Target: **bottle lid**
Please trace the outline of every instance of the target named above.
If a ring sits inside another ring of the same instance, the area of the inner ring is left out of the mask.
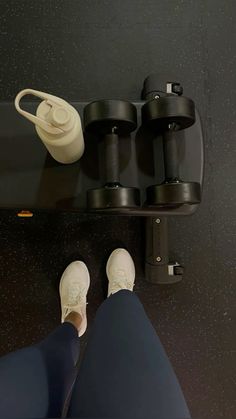
[[[15,106],[18,112],[30,121],[45,131],[49,134],[54,135],[60,135],[69,132],[73,128],[74,124],[74,114],[73,109],[67,102],[62,99],[52,95],[39,91],[31,89],[25,89],[18,93],[15,99]],[[37,97],[43,100],[40,104],[37,110],[36,115],[34,115],[24,110],[20,106],[20,102],[22,98],[27,95],[32,95]]]

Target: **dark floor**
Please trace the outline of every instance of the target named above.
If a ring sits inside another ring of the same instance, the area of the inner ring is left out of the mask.
[[[0,227],[0,277],[1,313],[0,350],[2,354],[37,341],[42,338],[59,323],[60,318],[58,294],[57,290],[61,273],[68,263],[77,258],[82,258],[88,265],[91,273],[92,285],[90,290],[88,311],[90,324],[94,317],[96,309],[102,301],[106,293],[105,262],[110,252],[117,246],[125,246],[131,251],[137,269],[136,292],[140,297],[172,361],[183,388],[194,417],[207,418],[214,417],[233,418],[235,410],[234,399],[234,381],[235,377],[234,364],[233,314],[234,310],[233,279],[229,273],[226,284],[222,284],[225,266],[222,266],[222,275],[217,275],[218,264],[213,247],[211,232],[204,223],[204,208],[194,216],[194,227],[192,227],[193,219],[186,217],[172,223],[172,236],[175,236],[172,255],[178,256],[186,266],[186,276],[183,282],[173,286],[164,287],[152,285],[144,281],[143,266],[143,220],[139,218],[121,217],[79,216],[75,214],[56,214],[36,213],[32,219],[18,219],[14,213],[1,212]],[[204,248],[201,238],[204,229]]]
[[[105,292],[104,261],[114,247],[125,245],[134,257],[137,269],[136,289],[173,363],[194,418],[217,418],[232,419],[236,417],[235,378],[236,374],[235,303],[235,277],[236,195],[235,191],[236,73],[236,3],[232,0],[225,2],[218,0],[135,0],[128,2],[106,1],[44,0],[40,2],[10,0],[2,5],[0,38],[1,68],[0,94],[2,100],[11,100],[20,89],[28,86],[48,91],[75,100],[99,97],[120,97],[138,99],[142,80],[148,74],[155,71],[165,74],[173,74],[184,83],[186,94],[194,99],[201,113],[204,129],[206,158],[204,196],[200,209],[194,216],[172,219],[170,229],[172,254],[186,266],[185,279],[177,285],[168,287],[152,286],[144,281],[142,220],[138,218],[89,217],[73,214],[36,213],[32,219],[18,219],[13,212],[0,212],[0,317],[1,321],[0,342],[1,354],[37,341],[54,328],[59,321],[58,281],[63,270],[70,261],[81,256],[90,267],[92,282],[89,298],[89,320],[93,319],[96,309],[102,300]]]

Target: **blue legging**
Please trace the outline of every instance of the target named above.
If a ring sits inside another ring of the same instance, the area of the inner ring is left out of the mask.
[[[177,419],[190,418],[190,414],[179,384],[165,352],[137,296],[133,292],[123,290],[111,296],[102,304],[97,313],[83,360],[78,371],[76,366],[79,355],[79,340],[77,336],[77,330],[69,322],[61,325],[38,345],[23,349],[0,358],[0,418],[41,418],[66,416],[80,418],[134,418]]]

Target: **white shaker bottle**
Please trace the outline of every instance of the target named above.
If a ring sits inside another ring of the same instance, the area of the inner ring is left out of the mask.
[[[18,112],[34,124],[38,135],[53,158],[60,163],[68,164],[76,162],[83,155],[84,149],[84,142],[83,133],[80,116],[74,107],[62,99],[52,95],[31,89],[25,89],[18,93],[15,99],[15,106]],[[36,116],[24,110],[20,106],[20,100],[27,95],[33,95],[43,100],[39,105],[36,112]]]

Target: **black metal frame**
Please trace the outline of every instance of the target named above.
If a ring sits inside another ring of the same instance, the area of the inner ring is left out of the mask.
[[[172,262],[169,260],[168,237],[168,221],[166,217],[148,217],[146,220],[146,238],[145,261],[145,272],[146,280],[153,283],[158,284],[170,284],[175,283],[181,281],[184,272],[184,268],[177,262]]]
[[[132,208],[89,210],[86,206],[86,190],[99,187],[101,183],[99,175],[101,167],[96,172],[96,163],[97,153],[101,152],[94,134],[85,136],[86,150],[84,157],[77,163],[67,166],[63,166],[54,161],[47,153],[37,136],[34,127],[17,114],[12,103],[0,103],[0,118],[1,122],[0,137],[1,146],[0,163],[0,208],[22,210],[44,210],[69,211],[81,213],[89,212],[98,214],[143,216],[147,217],[146,224],[146,279],[154,283],[172,283],[181,280],[184,269],[177,263],[170,263],[168,257],[167,216],[190,215],[196,211],[198,204],[187,204],[171,207],[148,207],[145,202],[146,189],[150,184],[161,183],[163,179],[163,164],[162,147],[157,137],[152,146],[153,137],[141,127],[141,111],[144,101],[134,102],[138,112],[138,130],[131,134],[130,138],[120,139],[121,179],[124,185],[137,187],[141,189],[142,202],[140,207]],[[181,137],[179,143],[180,169],[183,173],[183,178],[198,182],[202,187],[203,179],[204,154],[202,128],[199,114],[196,110],[196,123],[185,132],[180,133]],[[84,108],[89,102],[71,103],[82,114]],[[34,110],[37,104],[31,102],[24,105],[30,111]],[[158,161],[155,177],[152,173],[151,166]]]

